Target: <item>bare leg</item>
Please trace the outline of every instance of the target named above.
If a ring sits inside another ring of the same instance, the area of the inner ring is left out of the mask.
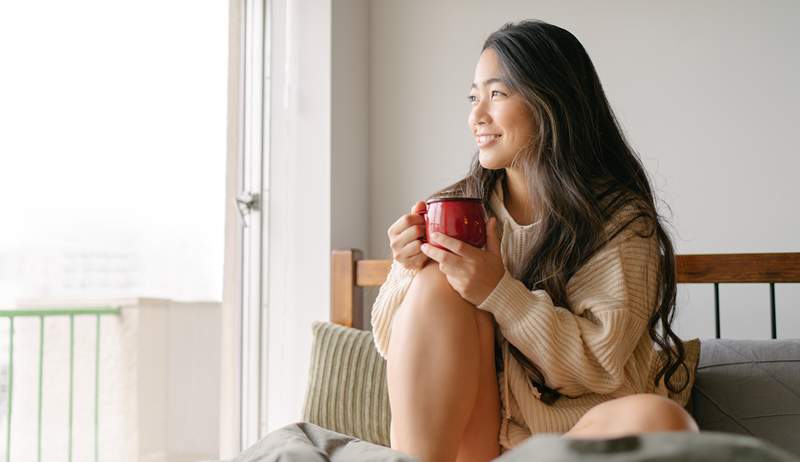
[[[650,432],[686,431],[697,432],[698,427],[692,416],[676,403],[667,398],[652,394],[636,394],[608,401],[598,405],[588,411],[564,437],[587,438],[608,438]]]
[[[499,456],[500,452],[499,443],[499,432],[501,411],[494,354],[494,322],[491,314],[481,310],[475,310],[476,318],[478,325],[480,348],[480,372],[478,396],[472,415],[465,431],[459,448],[457,462],[483,462],[491,460]]]
[[[392,447],[419,458],[422,462],[456,460],[466,429],[470,428],[472,434],[479,433],[479,424],[469,426],[472,417],[483,418],[487,403],[475,414],[481,382],[481,343],[475,307],[464,300],[452,289],[436,264],[428,264],[415,278],[393,322],[387,362],[388,391],[392,411],[391,440]],[[497,427],[492,430],[496,445]],[[492,370],[492,375],[496,392],[496,378]]]

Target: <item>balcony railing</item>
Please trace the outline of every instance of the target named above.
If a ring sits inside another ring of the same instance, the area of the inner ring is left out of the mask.
[[[91,301],[92,307],[71,307],[74,303],[38,304],[0,311],[0,462],[50,461],[185,462],[217,458],[219,436],[220,302],[181,302],[159,299],[134,298]]]
[[[95,326],[95,340],[94,359],[95,363],[94,390],[94,462],[98,462],[99,408],[99,399],[101,327],[100,316],[118,316],[120,312],[120,307],[104,307],[90,308],[79,307],[60,309],[38,309],[0,310],[0,318],[7,318],[8,353],[7,392],[5,450],[5,462],[11,462],[12,432],[12,421],[14,398],[14,341],[15,319],[22,317],[36,317],[39,321],[38,379],[37,422],[37,461],[42,462],[42,446],[43,386],[45,335],[45,318],[52,317],[69,317],[69,381],[68,386],[69,406],[69,417],[67,422],[68,446],[68,461],[73,461],[73,450],[74,370],[75,352],[74,348],[75,330],[75,316],[92,316],[96,317]]]

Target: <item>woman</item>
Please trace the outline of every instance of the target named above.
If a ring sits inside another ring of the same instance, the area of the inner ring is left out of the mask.
[[[387,230],[393,254],[392,269],[371,310],[376,348],[387,360],[388,388],[392,413],[391,446],[426,461],[487,461],[533,434],[553,431],[569,437],[607,437],[651,431],[697,431],[696,423],[679,405],[653,392],[665,385],[675,392],[687,384],[670,381],[686,356],[679,339],[670,328],[676,293],[674,248],[660,221],[646,173],[621,133],[590,59],[580,42],[567,30],[539,21],[525,21],[504,26],[485,41],[468,98],[472,107],[467,121],[479,147],[468,177],[439,193],[480,196],[492,217],[487,221],[487,247],[481,250],[447,236],[427,236],[449,251],[422,244],[424,202],[419,202]],[[669,353],[667,362],[655,375],[649,373],[654,356],[654,342]]]

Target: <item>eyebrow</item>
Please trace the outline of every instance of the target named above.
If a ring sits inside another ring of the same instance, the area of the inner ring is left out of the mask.
[[[504,79],[494,77],[496,78],[490,78],[484,81],[483,80],[482,86],[485,86],[492,83],[502,83],[506,85],[509,85],[507,81]],[[477,89],[477,85],[474,83],[472,83],[470,88],[473,89]]]

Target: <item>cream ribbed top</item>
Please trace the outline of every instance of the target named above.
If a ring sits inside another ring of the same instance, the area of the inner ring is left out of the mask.
[[[499,180],[490,200],[490,205],[502,228],[501,239],[502,258],[506,266],[506,272],[492,293],[477,308],[491,312],[495,321],[497,341],[502,350],[503,370],[498,377],[503,416],[500,432],[500,445],[505,449],[511,448],[533,434],[551,432],[562,433],[568,431],[589,408],[608,400],[636,393],[654,391],[651,369],[654,349],[648,334],[648,321],[656,305],[656,285],[659,257],[656,237],[642,238],[636,234],[634,225],[620,233],[597,252],[577,271],[567,284],[568,308],[555,305],[544,290],[529,290],[518,279],[525,263],[524,258],[536,231],[536,224],[523,226],[516,223],[504,206],[502,184]],[[393,317],[404,297],[416,272],[393,261],[390,272],[373,305],[371,317],[376,348],[385,359],[388,348]],[[564,395],[551,406],[540,401],[538,390],[531,385],[522,368],[508,350],[509,341],[536,364],[545,377],[547,385]],[[625,211],[613,221],[623,219]]]

